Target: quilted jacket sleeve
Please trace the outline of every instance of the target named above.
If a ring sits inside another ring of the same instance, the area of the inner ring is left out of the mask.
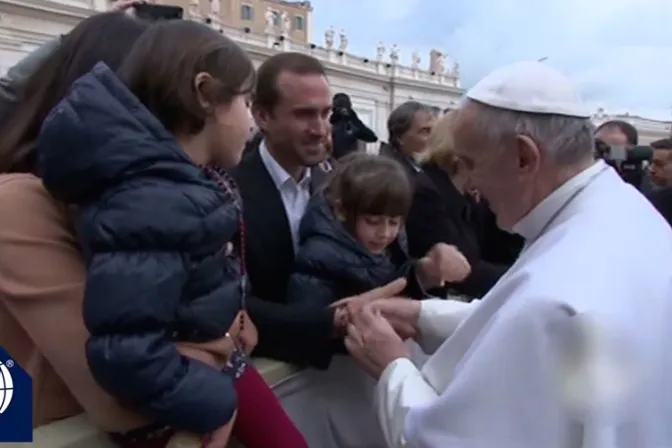
[[[321,308],[326,308],[341,297],[337,297],[336,286],[334,282],[326,278],[303,271],[299,270],[291,275],[288,283],[287,298],[288,303],[292,303]]]
[[[89,266],[84,303],[84,319],[91,336],[86,346],[86,353],[91,372],[101,387],[118,399],[162,423],[184,430],[201,434],[210,432],[228,422],[236,409],[236,397],[231,377],[198,361],[181,356],[168,338],[169,325],[174,319],[187,273],[183,256],[177,252],[113,252],[94,253]]]

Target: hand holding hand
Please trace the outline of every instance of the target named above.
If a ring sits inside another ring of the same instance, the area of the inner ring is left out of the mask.
[[[407,339],[414,338],[419,331],[418,324],[421,306],[421,302],[416,300],[400,298],[391,298],[387,299],[383,299],[373,302],[371,306],[373,310],[379,312],[390,324],[402,339]]]
[[[462,253],[454,246],[448,245],[444,243],[437,243],[422,259],[418,261],[418,276],[421,283],[424,288],[430,288],[442,286],[446,283],[455,283],[463,281],[471,272],[471,267],[469,263]]]
[[[241,345],[245,352],[249,355],[255,348],[258,342],[258,335],[256,327],[252,321],[246,310],[241,310],[236,316],[228,332],[229,336],[237,343]]]
[[[396,296],[402,292],[405,289],[407,282],[405,278],[399,278],[381,287],[376,288],[359,295],[342,299],[331,304],[330,307],[338,309],[347,307],[348,311],[352,313],[359,311],[364,305],[371,303],[376,300],[385,299]]]
[[[365,306],[352,316],[351,322],[348,326],[348,333],[345,339],[345,345],[351,355],[373,378],[378,379],[389,364],[399,358],[408,358],[410,354],[406,345],[388,321],[377,311],[371,306]]]

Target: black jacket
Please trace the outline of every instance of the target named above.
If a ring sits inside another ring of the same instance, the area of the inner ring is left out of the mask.
[[[248,309],[259,333],[259,341],[253,355],[270,358],[303,366],[326,369],[338,347],[334,338],[334,313],[332,309],[309,307],[299,304],[290,304],[286,294],[289,278],[294,269],[295,256],[289,224],[280,194],[264,164],[257,147],[251,150],[231,172],[239,186],[244,203],[244,218],[246,226],[246,266],[252,289],[252,296],[247,298]],[[317,166],[311,175],[314,191],[318,188],[325,175]]]
[[[406,294],[418,300],[425,296],[416,279],[414,265],[408,256],[406,239],[403,231],[384,254],[376,255],[368,251],[342,224],[336,217],[322,194],[318,194],[313,197],[303,218],[300,229],[300,245],[293,273],[289,282],[287,296],[289,301],[315,307],[323,308],[340,299],[356,295],[386,284],[400,277],[406,277],[409,281],[409,287]]]
[[[666,220],[672,226],[672,187],[666,187],[651,192],[647,196],[651,203]]]
[[[222,337],[232,324],[241,304],[240,276],[237,257],[226,257],[224,249],[238,231],[239,212],[227,195],[192,162],[160,123],[104,64],[98,64],[93,70],[75,83],[70,93],[51,113],[44,123],[38,142],[40,165],[45,187],[57,200],[79,205],[78,236],[88,267],[83,314],[90,337],[85,347],[91,372],[100,386],[116,398],[161,423],[196,433],[208,433],[228,422],[236,408],[236,397],[231,377],[207,365],[180,355],[172,341],[206,341]]]
[[[346,115],[338,111],[340,110],[335,110],[330,119],[332,126],[332,155],[337,160],[357,150],[358,146],[358,141],[373,143],[378,140],[376,134],[363,123],[353,109],[349,109]]]
[[[469,276],[462,282],[449,285],[450,290],[472,297],[483,297],[508,269],[508,265],[489,263],[482,258],[479,238],[480,224],[478,215],[467,198],[457,190],[447,174],[435,164],[424,164],[422,170],[432,183],[419,184],[415,191],[411,213],[408,224],[409,242],[411,253],[424,253],[437,243],[441,242],[456,246],[470,262],[472,270]]]

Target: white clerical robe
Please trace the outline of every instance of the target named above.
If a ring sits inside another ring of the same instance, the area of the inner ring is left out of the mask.
[[[513,229],[526,238],[526,246],[516,263],[481,301],[468,304],[450,301],[431,300],[423,302],[419,325],[424,339],[418,342],[433,355],[420,370],[406,359],[398,359],[389,365],[378,382],[375,399],[378,416],[389,447],[438,448],[644,448],[672,447],[670,398],[672,334],[672,230],[641,194],[621,180],[617,173],[600,161],[560,187],[533,210]],[[584,322],[587,316],[601,328],[627,361],[614,365],[631,367],[626,387],[605,390],[598,377],[592,388],[573,390],[567,377],[572,370],[567,354],[580,317]]]

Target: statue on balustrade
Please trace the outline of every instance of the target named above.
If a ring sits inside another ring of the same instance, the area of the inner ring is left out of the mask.
[[[376,51],[376,58],[378,62],[382,61],[384,57],[386,52],[386,48],[383,42],[381,40],[378,44]]]
[[[287,37],[289,36],[291,29],[291,24],[290,19],[287,13],[283,11],[280,16],[281,34],[282,36]]]
[[[436,56],[435,66],[435,70],[434,70],[437,74],[441,75],[445,73],[445,56],[442,52],[438,52]]]
[[[594,113],[592,118],[596,120],[605,120],[609,117],[608,116],[605,112],[604,108],[600,108],[602,107],[598,108],[596,112]]]
[[[339,43],[338,50],[342,52],[345,52],[348,46],[348,39],[346,34],[344,30],[341,30],[339,34]]]
[[[460,65],[458,61],[454,61],[452,71],[452,75],[455,79],[459,79],[460,75]]]
[[[218,0],[210,0],[210,14],[213,16],[219,17],[220,11],[220,1]]]
[[[189,6],[189,11],[188,9],[189,17],[193,19],[198,17],[201,15],[200,12],[200,4],[199,0],[191,0]]]
[[[394,44],[391,49],[390,52],[390,62],[395,65],[398,64],[399,60],[399,50],[398,45]]]
[[[266,33],[272,33],[275,27],[275,14],[276,14],[271,8],[267,8],[267,9],[264,16],[266,25],[265,29]]]
[[[333,49],[335,32],[333,27],[332,25],[325,33],[325,44],[326,48],[330,50]]]
[[[420,66],[421,62],[421,58],[419,53],[417,50],[412,52],[412,59],[411,68],[415,70],[418,70]]]

